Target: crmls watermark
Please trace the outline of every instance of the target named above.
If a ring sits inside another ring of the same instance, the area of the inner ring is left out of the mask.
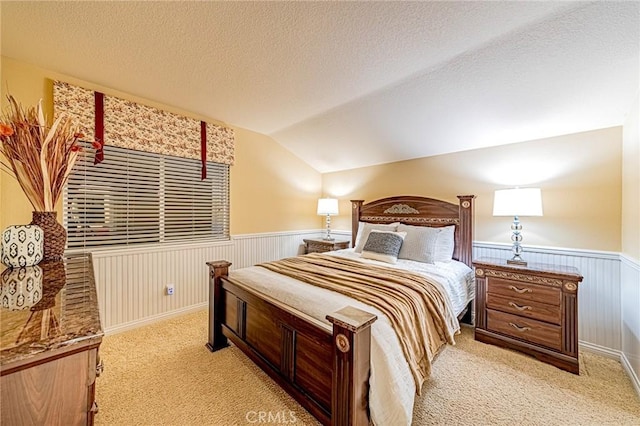
[[[245,416],[248,423],[256,424],[292,424],[296,423],[298,419],[293,411],[248,411]]]

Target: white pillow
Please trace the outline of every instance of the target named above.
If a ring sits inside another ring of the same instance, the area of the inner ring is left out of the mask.
[[[361,253],[366,242],[370,232],[375,229],[376,230],[390,231],[394,232],[399,224],[398,222],[389,224],[376,224],[361,222],[359,222],[358,232],[354,249],[355,253]]]
[[[399,224],[397,231],[407,233],[400,251],[397,258],[411,260],[426,263],[434,263],[437,243],[441,228],[437,228]]]
[[[434,261],[439,262],[451,262],[455,244],[455,225],[438,228],[440,231],[437,238],[434,254],[433,255]]]
[[[371,259],[394,264],[397,262],[398,254],[401,248],[403,241],[406,236],[406,232],[399,232],[372,230],[369,235],[361,253],[361,258]]]

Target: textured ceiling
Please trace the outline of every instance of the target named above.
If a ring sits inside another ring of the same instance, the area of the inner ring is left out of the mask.
[[[1,2],[2,54],[61,73],[269,135],[319,171],[326,172],[621,125],[639,87],[640,2],[140,2]]]

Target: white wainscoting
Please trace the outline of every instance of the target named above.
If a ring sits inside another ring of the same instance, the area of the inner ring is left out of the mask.
[[[531,262],[576,267],[584,278],[579,287],[578,300],[579,326],[579,338],[581,346],[587,349],[618,358],[622,349],[621,340],[621,300],[620,257],[619,253],[601,252],[586,250],[548,248],[534,247],[526,247],[523,257],[526,261]],[[474,242],[474,259],[485,257],[511,258],[511,245],[479,242]]]
[[[639,396],[640,394],[640,263],[636,260],[621,254],[621,287],[622,309],[622,353],[621,360],[624,367],[632,381]]]
[[[317,230],[300,232],[288,232],[257,234],[239,235],[231,237],[234,244],[234,264],[231,268],[244,268],[262,262],[269,261],[304,253],[303,238],[319,238],[322,234]]]
[[[233,236],[230,241],[119,249],[92,251],[102,325],[106,333],[112,333],[132,328],[172,316],[207,307],[208,291],[208,274],[207,261],[224,259],[232,262],[232,269],[244,267],[303,253],[303,238],[321,236],[321,230],[285,232]],[[171,297],[165,294],[166,284],[175,284],[175,293]],[[337,237],[346,239],[351,234],[339,231],[334,233]]]
[[[225,259],[233,263],[232,269],[246,267],[258,263],[303,253],[303,238],[321,236],[321,230],[300,231],[239,235],[235,236],[229,241],[142,248],[98,251],[93,252],[95,275],[103,325],[106,332],[113,332],[139,325],[165,317],[204,307],[207,302],[207,261]],[[549,248],[526,248],[525,258],[531,262],[576,266],[584,277],[579,292],[579,337],[582,345],[610,355],[622,351],[622,316],[620,255],[615,253]],[[474,246],[474,258],[487,257],[510,257],[510,245],[476,242]],[[171,296],[164,295],[166,284],[175,284],[175,294]],[[350,238],[349,232],[333,231],[337,238]]]

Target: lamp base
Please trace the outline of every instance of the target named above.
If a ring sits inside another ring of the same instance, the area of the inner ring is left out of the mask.
[[[513,243],[512,247],[513,257],[507,260],[507,264],[516,265],[526,267],[528,263],[522,259],[521,256],[523,250],[520,243],[522,240],[522,236],[520,232],[522,228],[518,216],[514,216],[514,220],[511,226],[512,232],[511,239]]]
[[[517,259],[513,258],[507,260],[507,264],[512,264],[526,267],[528,263],[525,261],[521,259]]]
[[[326,232],[324,238],[323,236],[323,240],[328,241],[334,241],[334,239],[331,235],[331,230],[330,225],[331,219],[330,214],[327,214],[326,217]]]

